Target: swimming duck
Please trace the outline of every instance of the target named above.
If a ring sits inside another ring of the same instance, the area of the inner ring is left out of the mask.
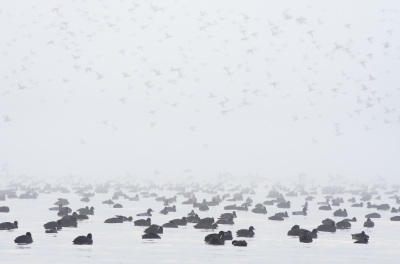
[[[270,220],[279,221],[284,221],[284,218],[280,216],[275,215],[267,218]]]
[[[290,201],[286,201],[288,202],[284,202],[277,204],[278,209],[279,208],[290,208]]]
[[[196,200],[193,204],[193,207],[198,208],[203,205],[207,205],[207,202],[204,198],[203,201],[201,203],[197,203]]]
[[[182,217],[182,219],[177,219],[171,220],[175,223],[180,226],[186,226],[187,224],[187,219],[186,217]]]
[[[189,199],[183,202],[181,203],[184,204],[193,204],[195,201],[195,199]]]
[[[331,225],[324,225],[326,224],[318,226],[317,230],[319,231],[326,232],[336,232],[336,228],[334,220],[333,222],[332,220]]]
[[[369,236],[366,234],[365,233],[363,230],[361,233],[351,234],[353,240],[354,239],[360,240],[363,239],[369,239]]]
[[[224,245],[225,239],[225,235],[224,231],[221,231],[217,234],[210,234],[206,236],[204,240],[207,244],[216,245]]]
[[[377,210],[389,210],[390,208],[391,207],[387,204],[382,204],[377,206]]]
[[[7,198],[10,199],[18,198],[19,197],[15,194],[17,193],[11,193],[7,195]]]
[[[172,220],[170,221],[169,222],[162,225],[163,227],[168,228],[178,228],[179,226]]]
[[[289,217],[287,212],[286,211],[284,212],[275,213],[275,217],[276,216],[288,218]]]
[[[169,198],[166,200],[170,203],[173,203],[177,201],[177,196],[173,196],[175,197]]]
[[[236,207],[235,209],[237,210],[244,211],[248,211],[248,209],[247,205],[243,205],[245,206]]]
[[[206,205],[211,206],[215,206],[219,205],[219,199],[215,197],[211,199],[213,200],[209,202],[208,201]]]
[[[123,206],[121,204],[117,203],[118,204],[114,204],[113,207],[114,208],[123,208]]]
[[[381,218],[381,215],[377,213],[370,213],[372,214],[368,214],[364,217],[367,218]]]
[[[265,206],[261,207],[263,208],[256,208],[252,209],[253,214],[254,213],[261,214],[267,214],[267,211]]]
[[[291,228],[292,229],[288,231],[287,235],[290,236],[299,236],[300,232],[300,228],[299,225],[295,225]]]
[[[231,225],[235,224],[233,220],[233,218],[229,218],[231,219],[220,219],[215,223],[218,224],[227,224]]]
[[[72,244],[79,245],[92,245],[93,243],[92,234],[90,233],[86,236],[79,236],[75,238],[72,242],[74,243]]]
[[[350,199],[348,199],[348,202],[355,203],[356,201],[357,200],[353,197]]]
[[[85,208],[81,208],[76,211],[78,211],[80,215],[94,215],[94,207],[92,207],[89,209],[87,205]]]
[[[153,224],[151,225],[143,231],[146,233],[150,233],[163,234],[163,227],[158,225]]]
[[[194,211],[193,209],[190,213],[189,212],[187,216],[195,216],[196,214]]]
[[[250,226],[248,230],[246,229],[242,229],[237,231],[236,234],[237,237],[253,237],[255,235],[254,230],[255,230],[253,226]]]
[[[372,219],[368,218],[366,222],[364,223],[364,227],[370,228],[374,227],[374,222],[370,220]]]
[[[350,206],[353,207],[363,207],[363,202],[362,202],[358,204],[356,204],[356,203]]]
[[[200,221],[200,217],[196,214],[195,216],[191,216],[187,217],[187,221],[190,223],[198,223]]]
[[[18,222],[16,221],[12,222],[14,223],[8,222],[6,222],[0,223],[0,230],[6,230],[17,229],[18,227]]]
[[[343,199],[335,198],[337,199],[333,199],[332,202],[332,206],[340,206],[340,203],[343,202]]]
[[[154,199],[157,201],[159,201],[164,202],[166,199],[164,195],[163,197],[158,197]]]
[[[232,205],[229,205],[224,207],[224,210],[235,210],[237,208],[236,204]]]
[[[311,231],[309,235],[313,238],[317,238],[318,236],[317,232],[318,234],[318,230],[317,229],[313,229],[312,232]]]
[[[338,229],[350,229],[351,227],[351,223],[347,221],[343,220],[341,221],[336,223],[337,230]]]
[[[291,197],[296,197],[299,195],[294,191],[293,191],[286,193],[285,197],[286,196]]]
[[[123,219],[121,215],[120,217],[110,218],[105,220],[104,223],[123,223]]]
[[[247,242],[244,240],[233,240],[232,243],[232,245],[242,247],[247,247]]]
[[[208,211],[209,209],[208,205],[201,205],[199,208],[200,211]]]
[[[218,228],[218,225],[216,224],[203,223],[199,223],[195,225],[194,224],[194,228],[199,229],[214,229]]]
[[[169,211],[167,212],[176,212],[176,206],[174,205],[171,207],[167,207],[165,208]]]
[[[74,213],[70,216],[63,216],[63,218],[67,218],[74,217],[78,220],[86,220],[90,218],[88,216],[83,214],[82,215],[78,215],[76,212],[72,212]]]
[[[61,220],[56,221],[58,222],[53,221],[49,222],[45,224],[44,223],[44,228],[47,229],[51,229],[55,227],[57,227],[57,230],[61,230],[62,229]]]
[[[241,207],[250,207],[253,205],[251,204],[246,202],[242,204],[241,203]]]
[[[167,215],[169,212],[167,208],[168,207],[163,207],[165,208],[161,210],[160,213],[160,214]]]
[[[222,215],[218,218],[223,219],[237,218],[236,212],[234,211],[231,213],[226,213],[220,214]]]
[[[112,205],[110,204],[115,204],[110,198],[109,200],[103,201],[102,204],[107,204]]]
[[[62,228],[63,227],[77,227],[77,219],[74,217],[72,216],[68,218],[63,218],[60,220]]]
[[[341,210],[343,209],[340,209],[336,210],[333,214],[334,216],[341,217],[347,217],[348,215],[347,210],[345,209]]]
[[[136,196],[129,198],[130,201],[139,201],[139,196],[137,193]]]
[[[17,198],[22,199],[37,199],[38,194],[39,195],[37,192],[29,193],[31,192],[27,192],[25,193],[19,194],[21,195]]]
[[[263,204],[266,205],[274,205],[274,201],[272,200],[268,201],[264,201]]]
[[[57,213],[58,216],[63,216],[67,215],[72,212],[72,209],[71,209],[67,207],[63,207],[62,210]]]
[[[314,240],[313,239],[311,234],[312,233],[307,230],[304,231],[299,233],[299,242],[306,243],[310,243]]]
[[[213,224],[215,222],[214,217],[206,217],[204,218],[199,220],[199,223],[202,224]]]
[[[330,203],[329,205],[329,200],[327,200],[327,205],[320,206],[319,209],[320,210],[332,210]]]
[[[292,215],[300,215],[307,216],[307,212],[306,211],[308,210],[307,207],[303,207],[303,210],[301,211],[296,211],[292,212]]]
[[[327,218],[321,222],[323,223],[322,224],[326,225],[330,225],[335,222],[331,219]]]
[[[90,202],[90,199],[87,197],[82,198],[80,201],[85,202]]]
[[[316,204],[321,205],[328,205],[330,200],[328,197],[325,202],[319,202]]]
[[[124,222],[132,222],[133,218],[130,216],[128,217],[120,215],[116,215],[116,217],[121,217]]]
[[[20,244],[29,244],[33,242],[32,236],[30,232],[27,232],[26,235],[22,235],[17,237],[14,241],[15,243]]]
[[[233,239],[232,234],[233,233],[229,230],[223,233],[225,233],[225,240],[232,240]]]
[[[145,219],[141,219],[134,221],[134,225],[137,226],[150,226],[151,224],[151,219],[149,218]]]
[[[152,216],[151,213],[151,212],[155,212],[150,208],[146,211],[148,212],[137,214],[137,216]]]

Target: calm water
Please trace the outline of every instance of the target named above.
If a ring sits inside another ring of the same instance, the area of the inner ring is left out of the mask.
[[[338,220],[343,218],[333,217],[333,211],[319,211],[316,203],[324,200],[323,195],[316,195],[317,199],[309,203],[308,216],[291,216],[283,222],[270,221],[267,218],[277,212],[285,211],[274,206],[267,206],[268,214],[264,215],[255,214],[250,211],[246,212],[238,211],[234,226],[220,225],[219,230],[231,230],[234,234],[237,229],[247,228],[252,224],[256,229],[254,238],[247,238],[248,248],[233,247],[229,241],[223,246],[212,246],[204,243],[204,238],[211,230],[203,231],[194,229],[192,224],[176,229],[165,229],[161,240],[142,240],[141,236],[145,227],[137,227],[132,223],[126,222],[122,224],[105,224],[104,220],[118,214],[132,217],[137,220],[136,214],[151,208],[155,211],[152,218],[152,223],[161,225],[173,219],[185,216],[192,210],[192,205],[180,205],[185,198],[178,195],[177,212],[164,215],[158,213],[163,207],[162,203],[150,198],[142,198],[139,202],[129,201],[121,198],[116,201],[125,207],[121,209],[115,209],[100,202],[112,198],[113,192],[110,188],[108,194],[96,194],[89,203],[80,202],[80,198],[73,193],[65,194],[58,193],[42,194],[35,200],[8,199],[0,204],[10,206],[10,213],[0,213],[0,222],[18,220],[20,229],[9,231],[0,231],[0,245],[1,263],[85,263],[93,262],[102,263],[203,263],[207,262],[234,263],[323,263],[399,263],[400,229],[400,222],[392,222],[388,219],[396,214],[381,211],[382,219],[373,219],[376,228],[369,229],[363,228],[365,214],[375,212],[377,209],[353,208],[347,203],[340,207],[333,207],[333,209],[346,208],[350,217],[356,216],[359,222],[353,223],[351,230],[339,230],[335,233],[319,233],[319,237],[310,244],[299,243],[298,238],[288,237],[287,232],[293,225],[299,224],[301,228],[314,229],[327,217]],[[64,228],[57,234],[46,234],[43,227],[44,223],[58,219],[56,212],[48,210],[58,198],[66,198],[71,202],[68,206],[75,210],[87,206],[95,206],[95,214],[89,220],[78,222],[78,228]],[[235,203],[226,201],[215,207],[210,207],[209,212],[199,212],[200,217],[218,217],[224,211],[223,206]],[[370,235],[370,243],[366,245],[353,244],[350,233],[358,233],[364,230]],[[94,244],[90,246],[78,246],[71,244],[74,237],[93,233]],[[27,245],[17,245],[12,240],[28,231],[32,233],[34,243]],[[257,188],[256,195],[249,195],[254,201],[253,205],[266,200],[268,189]],[[286,198],[292,202],[292,208],[288,212],[301,210],[305,195],[297,198]],[[387,203],[398,208],[393,199],[387,199],[388,195],[382,195],[382,201],[371,201],[377,204]],[[170,191],[155,191],[160,196],[173,197],[176,192]],[[203,198],[210,200],[211,194],[195,193],[200,202]],[[338,195],[347,201],[353,195]],[[121,190],[131,196],[136,194]],[[245,199],[249,196],[244,194]]]

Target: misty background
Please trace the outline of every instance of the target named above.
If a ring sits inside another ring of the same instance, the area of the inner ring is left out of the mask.
[[[400,30],[400,1],[192,1],[1,1],[0,6],[1,49],[0,60],[0,151],[1,175],[63,176],[67,175],[112,177],[124,175],[173,178],[186,176],[213,177],[226,170],[237,175],[257,174],[261,176],[279,177],[294,176],[303,173],[311,177],[326,177],[330,174],[361,178],[381,176],[395,178],[400,172]]]

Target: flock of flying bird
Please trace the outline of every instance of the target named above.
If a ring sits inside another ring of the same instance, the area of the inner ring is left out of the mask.
[[[134,221],[132,217],[120,215],[104,220],[104,224],[121,224],[125,222],[133,222],[134,226],[146,227],[141,239],[160,239],[165,229],[176,228],[182,226],[193,225],[194,229],[212,230],[228,226],[232,227],[239,218],[238,212],[250,212],[257,214],[267,215],[267,206],[272,206],[286,210],[291,209],[291,203],[289,199],[305,199],[301,210],[293,210],[291,214],[286,211],[276,213],[267,219],[273,221],[284,221],[287,217],[307,216],[308,202],[312,203],[319,191],[327,200],[318,204],[321,211],[332,211],[332,216],[342,220],[338,221],[327,218],[322,220],[322,224],[311,230],[303,229],[298,225],[294,225],[286,235],[298,237],[299,241],[305,243],[310,243],[318,237],[318,232],[329,232],[333,233],[338,230],[349,229],[358,221],[356,217],[347,218],[349,214],[346,209],[335,209],[332,207],[367,208],[378,211],[389,211],[394,214],[400,213],[400,209],[388,204],[372,204],[371,201],[380,201],[384,195],[388,199],[392,199],[393,203],[400,204],[400,198],[397,194],[400,185],[393,185],[389,192],[385,183],[378,183],[369,188],[365,185],[355,189],[351,189],[338,185],[311,187],[308,191],[304,188],[304,184],[297,184],[292,190],[279,183],[273,184],[268,192],[267,186],[263,187],[268,200],[255,202],[250,196],[254,195],[259,184],[251,183],[249,188],[238,185],[226,190],[223,183],[216,184],[208,183],[202,185],[198,183],[186,184],[166,184],[162,186],[155,183],[144,185],[129,183],[112,185],[108,182],[98,185],[74,183],[70,189],[66,186],[45,184],[42,188],[37,184],[26,186],[20,183],[10,183],[7,189],[0,190],[0,202],[9,199],[35,199],[40,195],[45,195],[54,192],[59,192],[65,195],[72,193],[82,197],[80,201],[86,203],[90,203],[90,198],[98,194],[107,194],[111,189],[115,190],[111,198],[102,202],[103,206],[111,206],[115,208],[124,208],[121,204],[117,202],[121,199],[132,202],[139,202],[154,199],[161,204],[159,214],[168,215],[178,212],[178,196],[183,199],[179,210],[191,210],[188,214],[180,218],[175,218],[166,223],[159,225],[152,223],[153,211],[150,207],[146,212],[135,215],[142,218]],[[46,233],[57,233],[65,228],[77,228],[80,221],[85,221],[95,214],[95,208],[87,206],[73,211],[69,206],[68,198],[59,198],[49,210],[54,211],[60,219],[43,224]],[[208,234],[204,239],[205,243],[212,245],[224,245],[226,240],[232,240],[233,246],[247,246],[247,240],[233,240],[234,234],[230,230]],[[198,215],[220,205],[226,212],[221,214],[216,221],[213,216],[202,218]],[[251,226],[247,229],[236,230],[236,238],[251,238],[255,236],[255,228]],[[84,245],[93,245],[93,237],[90,233],[85,236],[79,236],[73,240],[73,244]],[[368,244],[369,236],[363,231],[352,235],[352,239],[358,244]],[[371,219],[382,217],[379,213],[374,212],[364,216],[367,220],[363,224],[363,228],[374,228],[375,224]],[[29,244],[33,242],[32,234],[28,232],[13,241],[19,244]],[[0,230],[12,230],[20,227],[18,221],[0,223]],[[166,190],[176,192],[175,197],[157,196],[157,191]],[[211,196],[209,202],[205,198],[200,203],[195,195],[200,192]],[[346,201],[340,196],[344,194],[358,195],[359,204],[354,196]],[[13,210],[6,206],[0,206],[0,213],[7,213]],[[390,218],[391,221],[400,221],[400,214]],[[133,192],[138,194],[133,196],[127,195]],[[379,190],[385,192],[380,195]],[[352,213],[357,213],[357,208]]]
[[[119,111],[115,116],[99,117],[98,123],[116,132],[123,124],[117,116],[125,116],[124,122],[129,122],[134,105],[143,104],[145,125],[154,130],[164,124],[165,115],[158,117],[162,113],[167,113],[168,119],[181,118],[181,113],[192,113],[191,123],[186,123],[188,131],[198,131],[205,116],[204,109],[211,110],[213,117],[217,111],[224,116],[234,114],[245,107],[267,105],[274,101],[283,101],[279,104],[292,110],[283,112],[287,119],[296,122],[326,118],[332,120],[333,127],[326,134],[344,136],[351,125],[340,123],[325,107],[330,104],[341,105],[331,111],[341,114],[340,119],[359,117],[362,130],[369,131],[380,124],[400,123],[400,117],[395,107],[399,91],[395,84],[397,79],[391,73],[399,64],[399,40],[396,27],[398,9],[375,10],[379,19],[371,21],[378,29],[361,31],[360,20],[340,25],[328,18],[320,17],[318,8],[306,5],[302,11],[286,9],[276,12],[267,19],[234,8],[199,10],[187,6],[185,2],[175,1],[171,7],[153,5],[149,0],[138,1],[120,1],[113,6],[103,5],[96,8],[85,2],[66,3],[46,9],[34,6],[21,12],[16,20],[15,15],[3,9],[0,19],[17,28],[15,35],[7,35],[2,55],[4,59],[14,58],[2,78],[2,101],[10,105],[1,110],[6,123],[15,122],[13,100],[19,100],[20,93],[29,92],[32,102],[45,104],[51,100],[61,101],[67,104],[76,101],[77,97],[86,98],[88,90],[94,99],[85,102],[85,106],[99,107],[95,102],[107,101],[106,105],[119,110],[121,106],[131,107],[126,113]],[[296,102],[310,106],[300,109],[291,108]],[[332,26],[341,37],[334,39],[330,34]],[[75,142],[86,143],[87,139],[82,130],[82,138],[77,138]],[[310,142],[316,143],[320,142],[317,135],[310,135]],[[262,106],[253,111],[252,115],[265,112]],[[30,42],[31,46],[20,47],[21,42]],[[49,95],[51,89],[57,89],[57,95]],[[50,77],[46,71],[57,71]],[[341,60],[341,66],[336,66],[336,60]],[[188,27],[180,29],[182,22]],[[45,60],[47,64],[41,64],[39,60]],[[354,102],[346,105],[339,102]],[[286,56],[294,56],[290,61]],[[102,92],[96,96],[95,90]],[[36,73],[41,66],[42,72]],[[200,143],[206,147],[209,143]]]

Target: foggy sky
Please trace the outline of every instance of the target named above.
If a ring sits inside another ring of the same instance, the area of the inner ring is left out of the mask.
[[[315,177],[340,174],[351,177],[399,176],[400,168],[400,1],[235,1],[50,1],[0,1],[1,50],[0,77],[0,163],[4,164],[1,174],[49,176],[77,175],[82,176],[116,176],[120,175],[153,176],[156,170],[163,177],[182,177],[186,168],[195,176],[210,177],[227,170],[237,175],[256,173],[262,176],[285,176],[303,173]]]

